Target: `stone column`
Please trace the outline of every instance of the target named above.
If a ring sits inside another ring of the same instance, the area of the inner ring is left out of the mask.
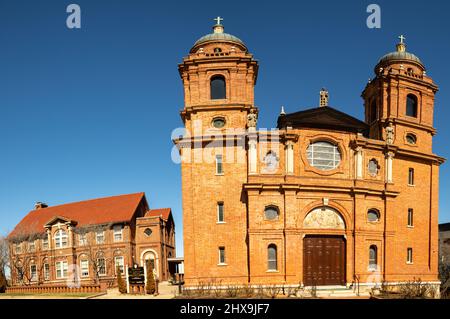
[[[355,150],[355,157],[356,175],[356,179],[363,179],[363,160],[362,147],[358,146]]]
[[[385,180],[386,178],[386,183],[392,183],[393,181],[393,161],[394,153],[392,152],[387,152],[385,155],[386,163],[385,168],[386,166],[386,173]]]
[[[289,175],[294,174],[294,155],[293,146],[294,146],[292,141],[287,141],[285,146],[286,168],[286,174]]]
[[[257,174],[257,138],[256,134],[251,134],[250,132],[249,136],[248,145],[248,166],[249,174]]]

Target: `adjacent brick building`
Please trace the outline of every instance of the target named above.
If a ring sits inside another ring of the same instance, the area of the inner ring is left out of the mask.
[[[168,280],[168,266],[167,259],[175,255],[175,226],[170,209],[149,209],[144,193],[131,194],[95,199],[50,207],[42,203],[37,203],[34,209],[27,214],[9,235],[11,262],[11,277],[13,285],[63,284],[79,280],[82,285],[103,282],[114,286],[118,266],[123,274],[126,267],[136,264],[144,266],[148,263],[156,268],[156,273],[161,280]]]
[[[188,286],[207,281],[227,283],[328,285],[348,285],[357,280],[363,285],[383,281],[393,284],[419,278],[423,281],[438,284],[438,205],[439,167],[445,160],[432,152],[434,104],[434,96],[438,89],[419,58],[408,52],[402,36],[396,51],[386,54],[375,64],[375,75],[362,92],[365,117],[362,121],[329,106],[327,90],[321,90],[319,106],[288,114],[281,110],[275,131],[256,130],[256,121],[259,110],[254,103],[254,93],[258,72],[258,63],[241,39],[226,33],[219,19],[212,33],[198,39],[178,68],[183,84],[185,102],[181,115],[186,131],[186,135],[174,140],[181,154],[185,271],[185,281]]]
[[[439,250],[440,258],[441,262],[449,266],[450,268],[450,223],[439,224]]]

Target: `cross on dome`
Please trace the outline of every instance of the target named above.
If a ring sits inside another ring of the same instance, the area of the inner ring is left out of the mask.
[[[217,22],[216,25],[221,25],[221,21],[223,21],[223,17],[222,19],[219,15],[217,18],[213,19],[214,20]]]

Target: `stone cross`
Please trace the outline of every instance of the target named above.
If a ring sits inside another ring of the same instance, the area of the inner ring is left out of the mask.
[[[217,23],[217,25],[220,25],[222,20],[224,19],[219,16],[216,18],[212,20],[215,20]]]
[[[400,39],[400,43],[403,44],[404,43],[404,39],[405,40],[407,39],[402,35],[401,34],[398,38]]]

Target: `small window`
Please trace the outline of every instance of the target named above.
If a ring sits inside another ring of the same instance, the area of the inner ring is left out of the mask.
[[[49,246],[48,237],[46,237],[42,239],[42,250],[48,250],[49,248]]]
[[[33,241],[35,240],[31,241],[28,243],[28,247],[30,252],[35,252],[36,248],[35,245],[35,241]]]
[[[318,141],[310,144],[307,149],[307,158],[310,165],[321,170],[332,170],[338,167],[341,160],[341,155],[339,151],[338,146],[326,141]]]
[[[16,254],[20,254],[22,252],[21,245],[22,244],[18,243],[16,244],[15,245],[15,249],[14,249]]]
[[[413,249],[411,248],[407,248],[407,262],[408,264],[412,264],[413,262]]]
[[[408,215],[407,222],[409,227],[413,227],[413,210],[414,209],[410,208],[408,210]]]
[[[377,246],[375,245],[371,245],[369,249],[369,269],[377,269]]]
[[[50,265],[47,263],[45,263],[43,269],[44,280],[46,281],[50,280]]]
[[[213,119],[212,124],[214,128],[218,128],[219,129],[224,127],[226,123],[225,119],[222,117],[218,117]]]
[[[224,77],[220,75],[216,76],[211,77],[210,89],[211,99],[225,99],[226,97],[226,83]]]
[[[408,177],[408,184],[410,185],[414,185],[414,170],[413,168],[409,168]]]
[[[378,222],[380,218],[380,215],[378,211],[374,209],[370,209],[367,214],[368,221],[371,222]]]
[[[225,247],[219,247],[219,264],[224,264],[226,263],[225,254]]]
[[[114,225],[113,230],[114,238],[114,242],[121,242],[123,239],[123,229],[122,225]]]
[[[408,94],[407,96],[406,115],[412,117],[417,117],[417,113],[418,103],[417,98],[416,96],[412,94]]]
[[[222,49],[220,48],[214,48],[214,53],[221,53],[222,51]]]
[[[89,261],[87,260],[81,260],[80,263],[81,273],[81,277],[88,277],[89,275]]]
[[[152,232],[153,231],[149,228],[147,228],[144,230],[144,234],[148,237],[151,236]]]
[[[103,230],[101,230],[96,232],[96,240],[97,244],[103,244],[105,241],[105,234]]]
[[[268,220],[274,220],[278,219],[279,213],[279,211],[277,207],[275,206],[267,206],[264,211],[265,219]]]
[[[223,160],[222,155],[216,155],[216,174],[218,175],[222,175],[223,173]]]
[[[417,139],[415,135],[410,133],[411,134],[407,134],[406,136],[406,140],[408,144],[415,145],[417,141]]]
[[[277,246],[274,244],[270,244],[268,247],[268,270],[271,271],[276,271],[277,269]]]
[[[223,202],[219,202],[217,205],[217,215],[218,221],[219,223],[224,222],[224,206]]]
[[[377,175],[379,170],[379,166],[378,162],[374,159],[371,159],[368,164],[368,171],[371,176],[375,176]]]
[[[80,233],[79,235],[78,233],[79,242],[79,246],[86,246],[87,244],[87,234],[85,233]]]

